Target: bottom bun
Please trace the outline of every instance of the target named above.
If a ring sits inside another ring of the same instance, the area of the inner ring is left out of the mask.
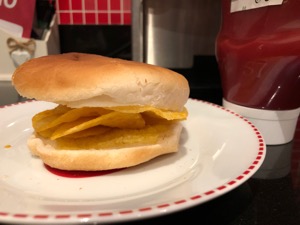
[[[179,142],[182,126],[180,122],[176,122],[171,125],[169,130],[161,135],[157,144],[141,146],[113,149],[91,149],[73,150],[55,149],[55,141],[46,140],[34,134],[28,139],[28,146],[34,156],[38,156],[46,164],[51,167],[63,170],[97,171],[102,170],[106,170],[129,167],[137,165],[150,160],[161,155],[178,151]]]

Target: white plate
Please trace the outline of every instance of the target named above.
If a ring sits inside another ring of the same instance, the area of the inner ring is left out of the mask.
[[[40,224],[53,223],[61,224],[67,223],[102,222],[108,223],[112,222],[137,220],[171,213],[204,203],[226,193],[239,186],[253,175],[261,165],[265,157],[266,147],[263,139],[260,133],[253,124],[243,117],[220,106],[202,101],[189,99],[187,106],[189,113],[188,120],[183,122],[184,128],[182,134],[178,153],[165,155],[138,166],[121,170],[107,175],[81,178],[68,178],[55,175],[46,169],[40,159],[31,156],[26,145],[26,140],[32,132],[31,117],[38,112],[55,106],[54,104],[36,101],[21,103],[0,108],[0,200],[0,222]]]

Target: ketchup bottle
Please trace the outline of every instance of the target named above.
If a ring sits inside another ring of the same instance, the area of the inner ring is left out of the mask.
[[[255,124],[262,133],[267,144],[282,144],[292,141],[300,110],[300,0],[222,0],[222,19],[221,26],[216,41],[216,55],[221,76],[223,95],[223,105],[237,112],[246,117]]]

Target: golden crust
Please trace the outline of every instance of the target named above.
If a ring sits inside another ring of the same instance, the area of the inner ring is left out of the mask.
[[[68,105],[72,107],[95,106],[144,105],[150,105],[156,107],[177,111],[181,111],[189,96],[189,86],[185,77],[171,70],[156,66],[143,63],[91,54],[77,53],[64,53],[66,54],[52,55],[32,59],[24,63],[15,70],[12,79],[12,83],[21,96]]]

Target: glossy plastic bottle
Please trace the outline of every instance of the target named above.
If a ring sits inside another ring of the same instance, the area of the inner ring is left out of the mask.
[[[233,4],[243,0],[222,0],[222,21],[219,33],[216,40],[216,55],[222,80],[223,96],[223,105],[234,110],[248,118],[265,134],[267,144],[279,144],[286,143],[292,140],[300,110],[300,0],[283,0],[276,5],[261,5],[267,2],[273,2],[262,0],[249,0],[243,2],[251,2],[251,7],[246,5],[242,10],[233,11]]]

